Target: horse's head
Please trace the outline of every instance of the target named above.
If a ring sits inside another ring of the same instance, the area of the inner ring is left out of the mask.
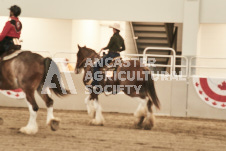
[[[91,58],[97,56],[97,53],[93,50],[86,47],[87,46],[81,47],[78,45],[78,50],[79,48],[77,55],[77,61],[75,69],[75,74],[77,74],[81,73],[82,68],[84,68],[87,58]]]

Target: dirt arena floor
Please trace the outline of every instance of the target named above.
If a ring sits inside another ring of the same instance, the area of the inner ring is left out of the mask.
[[[226,121],[214,120],[208,120],[189,118],[179,118],[156,116],[156,125],[151,131],[146,130],[133,129],[133,114],[105,113],[104,114],[106,122],[105,126],[89,126],[88,124],[89,118],[86,112],[80,111],[73,111],[55,110],[55,116],[61,118],[62,122],[58,131],[53,132],[45,125],[46,119],[46,110],[40,109],[38,116],[39,132],[35,135],[30,136],[22,134],[18,132],[19,128],[26,125],[29,117],[28,109],[24,108],[6,108],[0,107],[0,115],[4,120],[4,124],[0,126],[0,150],[20,150],[24,151],[29,150],[60,150],[58,151],[67,150],[102,150],[106,151],[111,150],[134,150],[167,151],[210,151],[208,150],[217,151],[219,150],[226,151]]]

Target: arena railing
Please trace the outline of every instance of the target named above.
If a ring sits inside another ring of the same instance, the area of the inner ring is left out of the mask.
[[[147,58],[148,56],[155,57],[167,57],[172,59],[170,59],[170,63],[169,65],[163,64],[155,64],[151,66],[160,67],[169,67],[170,69],[170,75],[172,76],[176,76],[176,68],[185,68],[185,74],[182,74],[183,77],[187,77],[188,73],[188,58],[184,56],[176,56],[175,50],[173,48],[157,47],[148,47],[144,49],[143,56],[144,61],[143,62],[145,65],[147,62]],[[161,51],[166,50],[170,50],[172,53],[172,55],[155,55],[147,54],[147,51],[151,51],[152,50],[157,50]],[[183,65],[176,65],[176,58],[179,58],[184,59]],[[148,66],[150,66],[149,64]]]
[[[175,63],[175,70],[177,68],[181,68],[181,71],[185,71],[185,73],[181,72],[183,73],[179,74],[180,75],[183,77],[188,77],[189,73],[189,59],[185,56],[175,56],[175,60],[176,58],[181,58],[181,62],[183,62],[179,65],[176,65]],[[175,61],[176,64],[176,60]]]
[[[151,47],[146,47],[143,54],[122,54],[120,55],[124,58],[123,59],[134,57],[138,58],[142,58],[143,60],[143,62],[146,66],[155,68],[156,67],[169,67],[170,69],[170,76],[177,76],[173,73],[175,73],[175,68],[185,68],[185,74],[181,75],[184,77],[187,77],[188,73],[188,61],[187,57],[183,56],[175,56],[175,50],[171,48],[167,48]],[[170,58],[170,64],[157,64],[147,63],[148,59],[147,58],[149,57],[167,58]],[[73,52],[58,52],[53,55],[53,58],[71,58],[72,55],[76,55],[77,53]],[[147,50],[148,52],[150,50],[171,50],[173,55],[167,55],[151,54],[147,54]],[[175,65],[175,60],[176,58],[180,58],[184,59],[184,65]],[[68,61],[68,63],[76,64],[76,60],[75,62],[73,58],[73,61]],[[58,59],[57,63],[66,63],[66,61],[59,61]],[[78,56],[75,56],[75,57],[76,58]]]
[[[170,67],[171,72],[169,73],[173,73],[172,70],[173,72],[172,65],[172,61],[173,57],[170,55],[160,55],[154,54],[156,55],[150,54],[146,54],[144,59],[144,55],[142,54],[123,54],[121,55],[123,59],[134,57],[141,58],[144,60],[141,60],[144,65],[148,67],[154,67],[152,68],[159,67]],[[171,58],[170,61],[171,59],[171,64],[169,65],[163,64],[147,63],[148,59],[146,58],[151,57],[153,57],[150,59],[153,60],[152,58],[157,58],[155,57],[164,58]]]
[[[145,48],[145,49],[143,54],[122,54],[122,56],[127,57],[136,57],[143,58],[143,61],[144,63],[146,59],[147,61],[147,57],[166,57],[170,58],[171,62],[170,65],[162,64],[149,64],[146,62],[145,64],[149,67],[169,67],[171,73],[175,72],[175,68],[185,68],[185,74],[183,74],[183,76],[187,76],[190,70],[188,72],[188,59],[186,57],[182,56],[175,56],[175,57],[171,55],[160,55],[146,54],[146,53],[150,48],[150,50],[157,49],[161,51],[162,50],[169,50],[173,51],[173,54],[176,54],[174,53],[175,51],[171,48],[165,48],[149,47]],[[70,58],[72,54],[76,56],[76,53],[72,52],[57,52],[53,54],[48,51],[32,51],[36,53],[37,53],[46,57],[55,58],[57,58],[58,55],[59,57],[66,56],[62,58]],[[175,58],[183,58],[185,60],[185,64],[183,65],[178,65],[172,64],[175,62]],[[74,64],[77,62],[73,61],[67,61],[69,63]],[[57,61],[57,63],[66,63],[66,61],[61,61]],[[190,65],[192,68],[194,67]]]
[[[37,53],[45,57],[48,57],[53,58],[53,56],[51,52],[47,51],[33,51],[31,52]]]
[[[150,47],[146,47],[143,52],[143,63],[146,64],[147,62],[147,51],[156,50],[162,51],[166,50],[170,50],[172,53],[172,55],[151,55],[152,57],[156,56],[157,57],[162,57],[160,56],[164,57],[168,57],[172,59],[169,60],[171,60],[170,64],[171,65],[166,65],[167,68],[169,66],[170,68],[170,75],[173,76],[175,75],[175,55],[176,57],[175,53],[176,54],[174,49],[170,48]],[[159,67],[163,67],[161,64]]]
[[[190,58],[189,63],[189,73],[188,77],[197,76],[208,77],[225,77],[226,73],[226,66],[221,66],[223,63],[223,65],[226,64],[226,58],[222,57],[206,57],[198,56],[194,56]],[[210,72],[210,70],[218,70],[219,71],[218,72]],[[210,65],[208,64],[212,64],[211,60],[215,60],[214,63],[214,65]],[[223,74],[225,75],[221,76],[222,72],[219,72],[221,70],[223,70]],[[209,71],[200,71],[206,69]],[[203,64],[203,61],[205,65],[200,65]],[[193,69],[195,69],[194,73],[193,70]],[[218,64],[220,65],[215,65]],[[198,69],[202,69],[200,70]]]
[[[144,65],[148,67],[155,67],[153,68],[158,67],[170,67],[171,72],[169,73],[172,73],[172,59],[173,57],[169,55],[160,55],[146,54],[144,59],[144,55],[142,54],[122,54],[121,57],[122,55],[123,59],[127,59],[125,58],[129,57],[127,58],[134,57],[142,58],[144,60],[141,60]],[[154,59],[151,59],[153,58],[157,58],[155,57],[164,58],[171,58],[170,61],[171,59],[171,63],[170,65],[162,64],[155,64],[154,60],[155,61]],[[153,57],[152,58],[150,59],[154,61],[152,62],[154,63],[149,63],[147,58],[149,57]]]
[[[173,71],[173,67],[172,63],[176,61],[173,61],[173,56],[171,55],[160,55],[154,54],[156,55],[152,54],[147,54],[145,55],[146,61],[145,58],[143,62],[146,66],[155,68],[156,67],[169,67],[171,73],[175,73],[175,68]],[[147,63],[147,59],[148,57],[152,57],[157,58],[155,57],[164,58],[172,58],[170,59],[171,61],[169,65],[163,64],[155,64]],[[176,69],[177,68],[184,68],[186,69],[182,70],[186,72],[180,76],[185,77],[189,76],[188,75],[188,58],[184,56],[175,56],[175,58],[180,58],[184,60],[183,63],[183,65],[174,65]],[[142,58],[145,56],[142,54],[123,54],[121,55],[124,59],[124,57],[135,57]],[[174,76],[178,76],[176,75],[174,74]],[[173,76],[173,74],[170,75]],[[164,75],[163,73],[162,75]]]

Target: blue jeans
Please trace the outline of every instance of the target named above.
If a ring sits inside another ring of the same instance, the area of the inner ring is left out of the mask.
[[[94,86],[99,84],[99,80],[97,80],[94,76],[95,73],[100,70],[100,68],[105,66],[107,62],[108,65],[114,58],[121,56],[119,55],[121,54],[114,52],[109,52],[107,55],[102,58],[94,65],[93,72],[93,81],[91,85]]]

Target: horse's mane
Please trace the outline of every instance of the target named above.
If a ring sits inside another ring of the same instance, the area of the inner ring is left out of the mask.
[[[85,47],[86,49],[96,54],[97,54],[96,51],[90,48]]]
[[[95,54],[92,56],[96,56],[99,57],[98,53],[94,50],[90,48],[84,47],[83,46],[83,51],[86,50],[90,55],[93,54]]]

